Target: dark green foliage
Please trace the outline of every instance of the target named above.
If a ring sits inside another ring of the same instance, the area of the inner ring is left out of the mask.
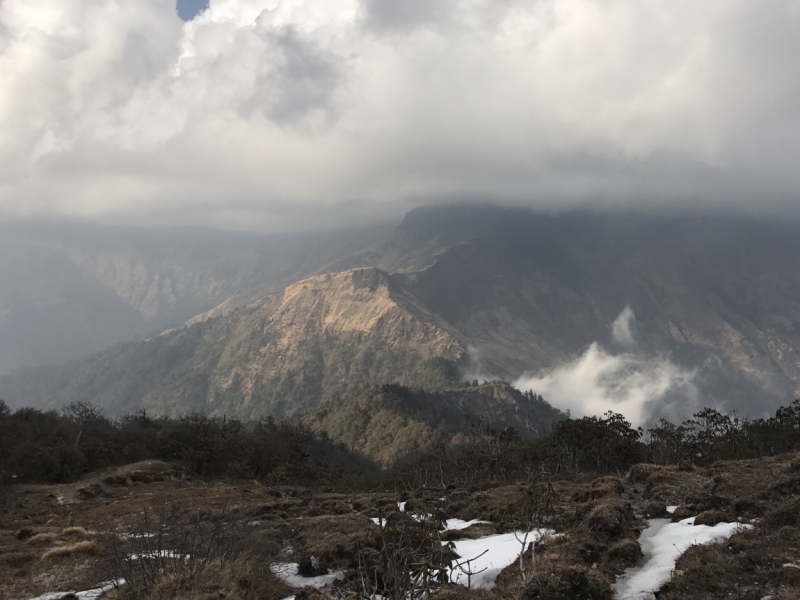
[[[779,408],[774,416],[767,419],[749,420],[722,414],[713,409],[704,409],[678,426],[663,420],[655,427],[648,430],[646,438],[642,429],[634,429],[621,415],[610,412],[602,417],[587,417],[554,421],[547,436],[532,440],[522,440],[514,430],[489,427],[480,422],[475,422],[469,435],[461,445],[439,446],[434,452],[407,458],[391,470],[391,482],[397,487],[446,486],[450,485],[479,486],[500,482],[547,480],[556,477],[571,477],[583,473],[598,475],[622,473],[638,463],[678,464],[684,462],[705,465],[720,460],[736,460],[769,456],[800,450],[800,398],[786,407]]]
[[[553,462],[554,473],[575,473],[586,471],[604,473],[627,469],[634,464],[646,461],[647,453],[645,445],[640,441],[642,430],[632,428],[623,415],[609,412],[603,417],[587,417],[556,422],[548,439],[548,454]]]
[[[14,413],[0,412],[0,471],[17,481],[66,482],[97,469],[151,459],[156,459],[180,463],[188,472],[205,477],[227,477],[237,479],[267,478],[279,468],[294,465],[288,472],[305,473],[313,469],[320,484],[353,482],[360,476],[374,476],[378,469],[367,460],[357,456],[323,436],[314,435],[300,424],[266,419],[248,425],[235,420],[214,418],[198,413],[176,419],[148,417],[144,412],[114,421],[107,419],[98,408],[86,403],[75,403],[68,406],[62,415],[52,411],[45,412],[34,409],[20,409]]]
[[[657,427],[648,430],[650,440],[648,445],[654,463],[673,464],[686,461],[698,464],[710,464],[718,460],[734,460],[769,456],[797,450],[800,446],[800,399],[796,399],[788,406],[778,408],[774,416],[770,418],[753,420],[741,419],[734,415],[726,415],[707,408],[695,414],[693,418],[677,426],[662,420]]]

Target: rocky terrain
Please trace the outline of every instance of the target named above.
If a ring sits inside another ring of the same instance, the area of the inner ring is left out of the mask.
[[[54,407],[92,397],[92,402],[117,415],[143,408],[154,414],[179,415],[191,410],[246,419],[297,412],[364,385],[393,380],[403,384],[427,385],[426,377],[441,387],[451,380],[440,372],[463,357],[464,349],[455,332],[446,322],[423,307],[385,272],[368,268],[312,277],[222,317],[209,320],[144,341],[124,345],[28,380],[30,386],[3,392],[11,404],[23,398]]]
[[[254,598],[333,598],[360,588],[363,562],[388,534],[380,524],[383,517],[410,531],[420,524],[408,515],[430,511],[467,523],[466,528],[443,533],[443,541],[479,538],[511,531],[522,524],[520,510],[533,498],[547,498],[546,510],[538,511],[535,521],[553,531],[527,550],[525,575],[516,560],[499,574],[492,590],[445,585],[431,597],[444,599],[467,598],[583,598],[612,599],[614,582],[628,568],[645,562],[638,539],[650,518],[696,519],[695,523],[737,522],[754,525],[749,531],[743,528],[724,543],[692,547],[680,558],[659,598],[797,598],[800,593],[800,458],[796,454],[748,461],[721,461],[709,467],[638,465],[620,476],[584,477],[533,484],[493,485],[479,488],[357,489],[326,489],[247,482],[197,481],[172,464],[153,461],[93,473],[74,483],[58,485],[20,485],[2,488],[0,526],[0,594],[7,600],[25,600],[51,592],[92,589],[119,576],[130,563],[119,552],[136,552],[166,578],[152,580],[155,587],[144,588],[144,571],[126,571],[132,587],[110,588],[109,597]],[[172,553],[191,547],[200,554],[197,535],[214,531],[214,542],[202,547],[209,556],[229,556],[209,562],[189,579],[181,579],[181,570],[197,567],[194,557],[176,562]],[[256,572],[232,540],[232,534],[248,542],[261,541]],[[272,574],[287,562],[299,564],[302,575],[286,581]],[[304,583],[318,585],[326,573],[342,573],[332,587],[296,589]],[[665,509],[677,505],[671,517]]]

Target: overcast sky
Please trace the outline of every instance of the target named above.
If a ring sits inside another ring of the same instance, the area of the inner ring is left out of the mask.
[[[200,224],[267,229],[319,226],[398,215],[414,205],[447,200],[493,200],[551,209],[578,205],[709,206],[785,210],[800,205],[800,3],[795,0],[460,0],[211,0],[209,8],[187,23],[178,16],[174,0],[0,0],[0,217],[63,216],[121,222]]]

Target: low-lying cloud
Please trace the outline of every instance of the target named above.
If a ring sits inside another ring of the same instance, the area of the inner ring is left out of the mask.
[[[619,315],[612,324],[612,337],[615,342],[620,345],[627,348],[632,348],[635,344],[633,332],[633,324],[635,320],[635,316],[633,310],[628,306]]]
[[[684,369],[663,357],[649,357],[631,352],[616,354],[609,352],[597,343],[593,343],[580,357],[545,372],[534,375],[524,375],[513,382],[513,386],[524,391],[531,390],[541,395],[554,406],[562,410],[569,410],[573,416],[599,416],[608,411],[620,413],[636,426],[645,425],[662,416],[680,420],[692,414],[699,406],[699,392],[694,382],[696,373]]]
[[[163,0],[3,0],[0,11],[0,215],[55,215],[130,221],[210,224],[266,228],[314,226],[393,215],[421,202],[488,199],[553,209],[578,205],[705,204],[743,207],[757,196],[760,207],[792,206],[800,190],[800,77],[795,58],[800,55],[800,8],[793,1],[697,0],[636,3],[619,0],[544,0],[539,2],[475,0],[211,0],[209,8],[185,24],[176,14],[174,2]]]

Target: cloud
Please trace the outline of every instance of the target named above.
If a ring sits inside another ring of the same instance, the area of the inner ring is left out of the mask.
[[[612,324],[612,337],[615,342],[623,347],[630,348],[636,344],[633,336],[632,325],[635,319],[635,315],[632,309],[628,306],[622,311]]]
[[[800,54],[800,7],[790,0],[762,3],[728,0],[629,3],[621,0],[464,1],[446,0],[212,0],[208,9],[184,24],[172,3],[161,0],[3,0],[0,11],[0,215],[58,215],[126,221],[220,224],[233,227],[281,228],[363,220],[398,214],[414,203],[486,198],[548,209],[584,205],[705,205],[780,209],[791,205],[800,190],[800,79],[794,59]]]
[[[685,370],[663,357],[648,357],[632,353],[612,354],[603,349],[599,344],[593,342],[582,356],[546,372],[535,375],[526,374],[514,381],[513,386],[524,391],[530,390],[540,394],[554,406],[562,410],[570,410],[573,416],[599,416],[610,410],[624,415],[635,426],[646,425],[661,417],[679,421],[691,415],[700,405],[699,392],[694,382],[696,372]]]

